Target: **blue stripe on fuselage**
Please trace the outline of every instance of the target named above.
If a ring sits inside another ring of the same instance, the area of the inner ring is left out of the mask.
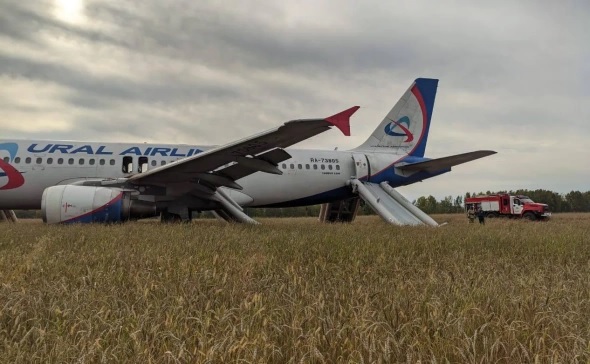
[[[345,186],[336,189],[324,192],[314,195],[306,197],[288,201],[273,204],[257,206],[252,206],[253,208],[264,207],[293,207],[320,204],[352,197],[354,197],[351,187]]]

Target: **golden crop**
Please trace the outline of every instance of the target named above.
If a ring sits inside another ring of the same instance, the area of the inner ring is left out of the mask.
[[[449,225],[439,228],[389,226],[376,217],[361,217],[351,225],[323,225],[312,218],[290,219],[266,219],[261,226],[234,225],[202,219],[189,225],[166,225],[142,222],[107,226],[97,225],[51,226],[28,222],[0,225],[0,362],[13,363],[111,362],[164,363],[186,362],[313,363],[467,362],[471,363],[560,362],[590,362],[590,214],[561,214],[546,222],[488,220],[486,225],[468,224],[464,215],[434,216],[439,221],[449,220]]]

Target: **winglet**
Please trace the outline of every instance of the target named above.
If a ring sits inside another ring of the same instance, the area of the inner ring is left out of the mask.
[[[361,107],[355,106],[336,114],[326,118],[324,119],[341,130],[345,136],[350,136],[350,117]]]

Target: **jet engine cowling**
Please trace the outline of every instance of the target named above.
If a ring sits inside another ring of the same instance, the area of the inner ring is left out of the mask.
[[[117,188],[98,187],[90,186],[60,185],[49,187],[43,191],[41,206],[43,221],[47,223],[101,223],[116,222],[156,216],[157,214],[155,203],[136,200],[132,200],[130,192]]]

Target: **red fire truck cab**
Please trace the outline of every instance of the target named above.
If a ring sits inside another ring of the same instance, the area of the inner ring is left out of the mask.
[[[545,219],[550,218],[551,214],[548,204],[536,203],[526,196],[520,195],[513,196],[508,194],[497,194],[495,195],[488,195],[471,197],[465,199],[465,206],[467,211],[473,207],[476,211],[480,208],[485,212],[487,217],[499,217],[504,216],[512,218],[525,218],[530,220]]]

